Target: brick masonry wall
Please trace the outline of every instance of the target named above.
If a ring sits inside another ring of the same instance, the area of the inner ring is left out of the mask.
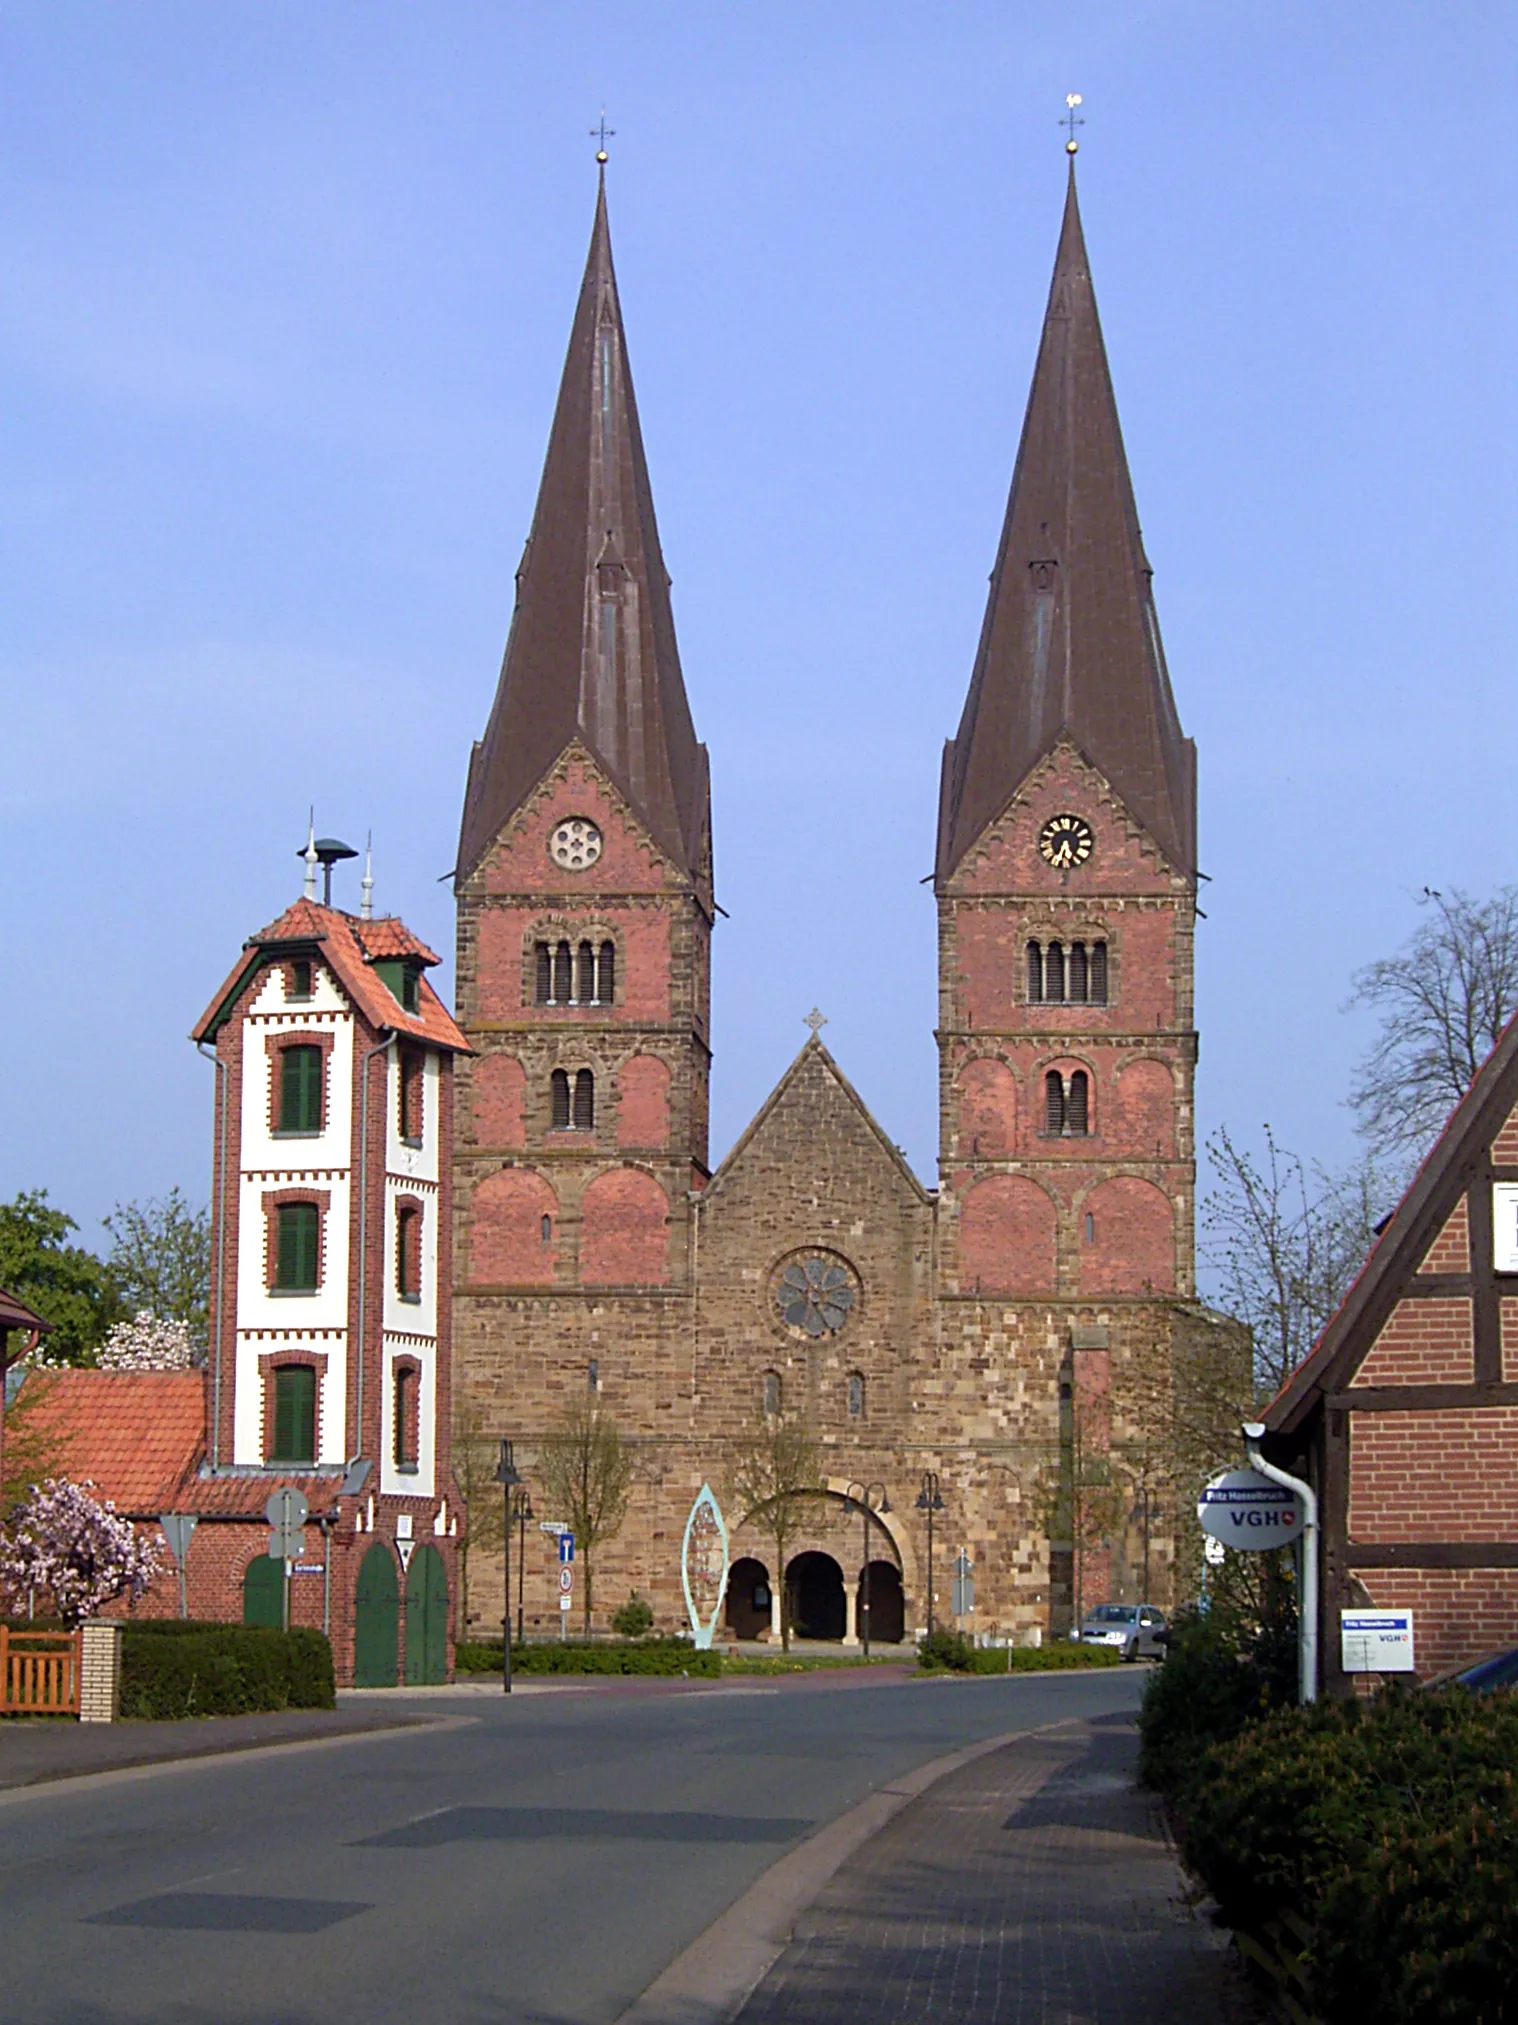
[[[1351,1416],[1349,1538],[1354,1544],[1513,1540],[1518,1523],[1518,1406],[1453,1408],[1437,1412],[1362,1413]]]
[[[1414,1613],[1414,1661],[1422,1678],[1462,1667],[1511,1645],[1518,1630],[1518,1569],[1459,1569],[1357,1570],[1371,1604],[1391,1608],[1408,1608]]]
[[[1354,1386],[1387,1386],[1435,1383],[1470,1383],[1473,1376],[1473,1336],[1472,1307],[1469,1298],[1441,1299],[1421,1298],[1400,1301],[1353,1379]]]

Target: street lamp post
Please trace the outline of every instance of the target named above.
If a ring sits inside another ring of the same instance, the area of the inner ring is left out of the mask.
[[[529,1490],[524,1486],[515,1495],[512,1508],[518,1524],[517,1639],[519,1644],[524,1642],[525,1562],[525,1532],[527,1524],[535,1517]]]
[[[872,1518],[891,1510],[883,1483],[862,1484],[855,1482],[849,1484],[845,1495],[860,1511],[863,1519],[864,1555],[860,1601],[863,1654],[867,1660],[870,1655],[870,1526]]]
[[[510,1546],[511,1493],[522,1480],[514,1465],[512,1442],[502,1437],[499,1446],[499,1461],[493,1477],[503,1488],[504,1527],[503,1532],[504,1596],[503,1631],[503,1692],[509,1694],[512,1689],[511,1656],[511,1591]]]
[[[921,1490],[916,1501],[916,1508],[926,1514],[927,1522],[927,1632],[930,1637],[934,1629],[933,1543],[934,1537],[934,1515],[945,1508],[940,1492],[940,1481],[936,1471],[923,1473]]]

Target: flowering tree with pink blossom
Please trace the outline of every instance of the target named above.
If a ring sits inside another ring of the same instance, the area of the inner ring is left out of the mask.
[[[130,1522],[116,1513],[113,1503],[92,1498],[93,1483],[50,1478],[33,1488],[0,1529],[0,1589],[14,1608],[24,1606],[30,1593],[43,1592],[50,1596],[57,1614],[71,1625],[94,1615],[103,1605],[120,1596],[140,1597],[158,1573],[161,1559],[157,1542],[140,1537]]]

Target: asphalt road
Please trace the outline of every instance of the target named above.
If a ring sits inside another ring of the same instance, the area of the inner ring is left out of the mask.
[[[664,1967],[776,1859],[819,1826],[905,1771],[986,1736],[1135,1707],[1142,1677],[1124,1671],[878,1685],[758,1682],[700,1692],[442,1696],[425,1705],[456,1720],[447,1729],[405,1730],[301,1750],[246,1755],[30,1789],[0,1799],[0,2019],[12,2025],[487,2025],[609,2025]]]

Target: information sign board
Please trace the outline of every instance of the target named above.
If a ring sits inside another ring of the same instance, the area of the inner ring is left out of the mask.
[[[573,1563],[575,1550],[575,1541],[573,1533],[567,1530],[562,1530],[558,1535],[558,1558],[561,1564]]]
[[[1244,1551],[1263,1551],[1293,1544],[1301,1535],[1304,1516],[1302,1502],[1296,1493],[1254,1471],[1247,1469],[1226,1472],[1210,1481],[1202,1490],[1196,1511],[1204,1532],[1229,1547]]]
[[[1346,1673],[1414,1672],[1413,1613],[1408,1610],[1384,1609],[1341,1609],[1341,1666]]]

